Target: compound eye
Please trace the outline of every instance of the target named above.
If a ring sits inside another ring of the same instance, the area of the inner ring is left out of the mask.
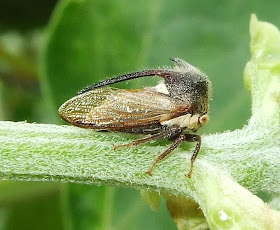
[[[210,119],[208,115],[206,114],[202,116],[199,118],[199,121],[202,126],[203,125],[207,124],[208,123]]]

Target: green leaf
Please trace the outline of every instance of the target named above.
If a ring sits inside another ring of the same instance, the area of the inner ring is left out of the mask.
[[[55,12],[48,30],[45,48],[43,54],[42,71],[44,76],[46,77],[45,82],[48,88],[57,108],[63,102],[79,90],[87,85],[97,81],[101,78],[107,77],[122,71],[135,68],[143,65],[143,59],[139,54],[139,50],[143,48],[143,38],[150,29],[150,23],[152,19],[154,11],[149,4],[141,3],[141,7],[138,5],[130,5],[130,12],[124,11],[125,2],[105,1],[93,1],[85,0],[81,1],[73,0],[71,1],[61,1]],[[135,22],[145,13],[145,17],[135,26]]]

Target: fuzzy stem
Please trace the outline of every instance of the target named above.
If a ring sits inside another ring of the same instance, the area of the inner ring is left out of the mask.
[[[225,173],[230,172],[237,181],[254,191],[262,190],[279,193],[280,191],[278,182],[280,178],[279,169],[280,160],[278,156],[280,149],[273,140],[279,141],[279,131],[271,129],[257,132],[249,126],[241,130],[219,134],[214,134],[203,137],[203,144],[199,158],[195,163],[193,179],[187,179],[184,175],[189,168],[189,162],[194,144],[183,144],[174,154],[157,166],[152,177],[148,176],[146,172],[158,154],[166,149],[167,141],[159,141],[137,147],[127,148],[114,151],[113,145],[131,141],[136,137],[124,134],[96,132],[75,127],[2,121],[0,125],[0,142],[1,148],[0,163],[0,178],[18,180],[37,180],[60,181],[116,185],[120,184],[125,186],[169,191],[172,194],[184,194],[190,197],[193,193],[193,182],[198,179],[196,175],[205,169],[205,165],[213,165],[209,172],[210,176],[216,168],[226,169]]]

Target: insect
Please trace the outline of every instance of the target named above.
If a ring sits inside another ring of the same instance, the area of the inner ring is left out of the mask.
[[[184,141],[191,142],[197,142],[196,146],[191,158],[191,166],[186,176],[190,178],[193,170],[194,162],[199,152],[201,144],[201,137],[194,133],[202,126],[209,122],[209,118],[208,113],[211,87],[211,83],[203,72],[193,66],[178,58],[171,58],[169,59],[177,65],[173,68],[167,69],[153,69],[130,73],[112,78],[87,87],[81,90],[78,95],[65,102],[59,109],[59,114],[63,120],[73,125],[85,128],[100,130],[135,133],[150,134],[146,138],[135,140],[131,143],[115,146],[114,149],[125,147],[133,146],[154,140],[165,138],[173,141],[170,147],[157,157],[147,173],[151,175],[156,165]],[[140,89],[118,89],[105,86],[119,82],[142,77],[149,77],[154,76],[162,77],[164,81],[153,87],[147,87]]]

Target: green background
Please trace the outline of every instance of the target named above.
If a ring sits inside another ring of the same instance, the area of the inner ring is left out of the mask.
[[[63,124],[57,114],[57,109],[61,103],[75,95],[81,88],[105,78],[132,71],[171,65],[168,57],[178,57],[184,59],[207,73],[213,84],[213,90],[210,110],[211,122],[199,133],[210,133],[241,128],[250,117],[250,95],[243,85],[243,69],[250,56],[249,49],[249,21],[251,13],[256,13],[259,19],[280,26],[280,1],[250,1],[184,0],[168,1],[152,0],[148,1],[108,0],[66,0],[57,2],[53,0],[2,1],[0,6],[0,116],[2,120],[37,122]],[[99,187],[95,186],[52,183],[16,182],[3,181],[0,185],[0,229],[173,229],[177,229],[167,211],[163,201],[158,212],[152,212],[140,197],[139,192],[131,189]],[[154,85],[158,78],[149,79],[132,80],[126,84],[120,83],[118,87],[136,88],[145,85]]]

